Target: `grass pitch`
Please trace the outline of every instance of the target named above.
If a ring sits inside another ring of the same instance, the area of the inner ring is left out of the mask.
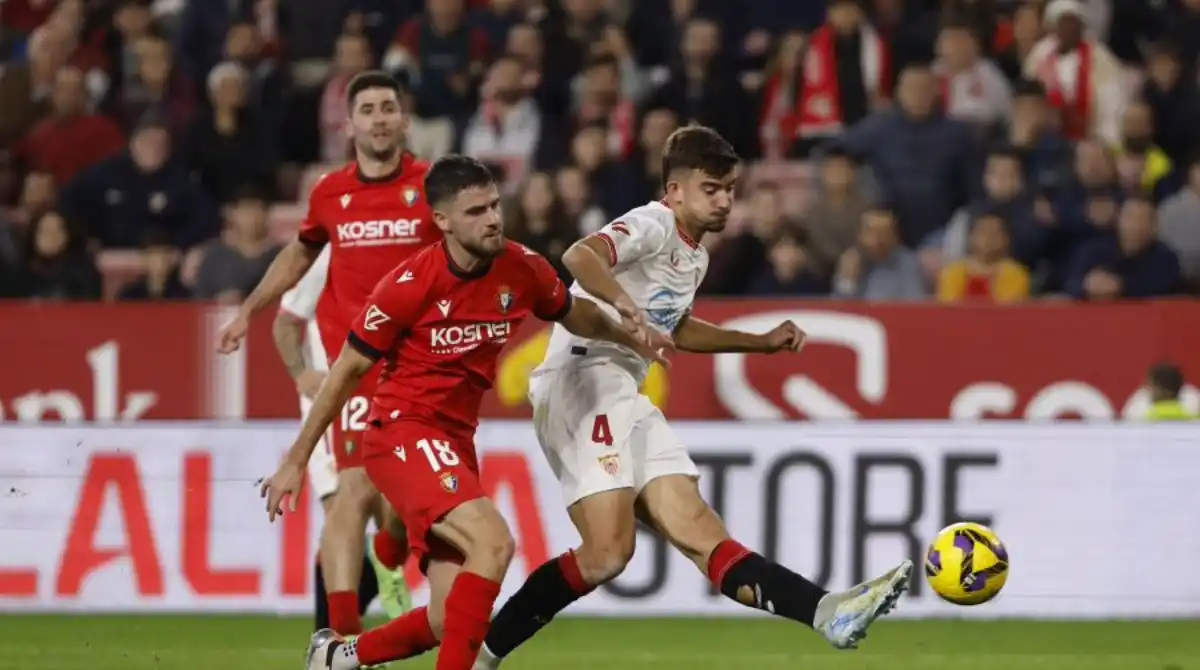
[[[875,627],[859,652],[836,652],[815,634],[795,624],[772,619],[594,619],[568,618],[557,621],[504,664],[504,670],[959,670],[1200,670],[1200,621],[1067,623],[1051,622],[883,621]],[[32,616],[0,615],[0,670],[303,670],[302,658],[311,627],[307,619],[292,618],[201,616]],[[391,668],[432,669],[433,653],[421,658],[395,664]]]

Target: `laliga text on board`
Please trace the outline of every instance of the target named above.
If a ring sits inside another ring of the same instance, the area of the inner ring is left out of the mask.
[[[1177,579],[1200,549],[1200,491],[1191,480],[1200,463],[1200,432],[1187,426],[978,424],[873,422],[869,424],[683,423],[677,426],[701,470],[703,493],[741,540],[830,588],[844,587],[891,565],[900,555],[920,560],[928,541],[949,522],[967,518],[991,526],[1005,539],[1013,560],[1009,585],[996,601],[966,616],[1097,617],[1179,617],[1200,615],[1200,587]],[[155,422],[131,427],[0,427],[0,480],[8,494],[0,508],[0,609],[22,611],[255,611],[303,613],[311,606],[311,568],[320,521],[319,507],[309,499],[273,527],[267,523],[253,482],[273,467],[296,431],[291,423],[215,424]],[[479,431],[486,489],[497,500],[518,541],[517,557],[503,591],[509,596],[535,566],[579,541],[562,508],[560,488],[550,475],[527,422],[488,422]],[[622,576],[577,605],[576,613],[618,616],[747,613],[716,595],[691,564],[656,537],[642,534],[634,561]],[[901,616],[946,616],[951,612],[918,580],[898,611]],[[1137,564],[1142,548],[1169,534],[1175,544],[1152,571]],[[1062,580],[1063,564],[1072,564],[1072,580]],[[420,574],[410,569],[409,576],[420,592]]]
[[[1099,306],[941,307],[934,305],[869,305],[820,301],[750,300],[698,302],[695,315],[726,326],[764,331],[789,318],[809,332],[809,343],[801,356],[679,355],[669,372],[658,371],[648,392],[672,419],[840,419],[1105,418],[1141,416],[1148,402],[1141,383],[1147,366],[1161,359],[1177,361],[1189,379],[1200,378],[1200,364],[1191,335],[1200,331],[1200,302],[1173,301]],[[223,308],[193,305],[49,306],[15,304],[0,307],[0,319],[24,325],[0,333],[0,421],[135,421],[145,419],[278,419],[298,416],[294,385],[278,361],[271,339],[269,317],[255,322],[245,348],[230,356],[215,355],[215,335],[227,316]],[[548,334],[544,324],[531,324],[515,333],[501,360],[496,392],[485,399],[484,418],[528,418],[524,389],[527,371],[540,362]],[[1200,393],[1191,385],[1184,391],[1185,402],[1200,410]],[[29,351],[39,351],[37,365],[29,365]]]

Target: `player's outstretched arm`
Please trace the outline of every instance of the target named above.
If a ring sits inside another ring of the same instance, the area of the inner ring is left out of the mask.
[[[302,465],[307,464],[313,450],[350,397],[362,378],[374,365],[376,360],[365,355],[348,343],[343,348],[316,396],[311,410],[302,427],[301,431],[287,457],[293,463]]]
[[[252,316],[277,300],[301,279],[317,258],[321,249],[296,239],[284,247],[269,266],[267,273],[241,305],[235,318],[221,330],[219,349],[222,353],[229,353],[237,350],[249,329],[249,321]]]
[[[675,348],[670,337],[643,326],[627,327],[611,319],[593,302],[585,298],[577,298],[573,300],[569,313],[559,322],[570,332],[582,338],[610,341],[630,348],[648,360],[667,364],[665,356]]]
[[[689,315],[682,320],[674,332],[675,347],[683,351],[695,353],[773,353],[781,351],[798,352],[803,345],[805,338],[805,333],[791,321],[785,322],[771,331],[762,335],[721,328],[715,325]]]
[[[609,259],[609,252],[602,239],[595,236],[589,236],[573,244],[563,255],[562,259],[564,264],[582,288],[589,294],[613,306],[622,316],[638,324],[642,323],[641,314],[628,294],[618,282]]]

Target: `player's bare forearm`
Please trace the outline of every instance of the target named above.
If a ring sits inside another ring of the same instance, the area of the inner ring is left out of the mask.
[[[767,352],[772,350],[766,336],[721,328],[692,316],[687,316],[677,327],[673,335],[675,344],[679,350],[695,353],[754,353]]]
[[[570,311],[561,322],[564,328],[573,334],[586,339],[604,340],[614,342],[634,349],[640,344],[633,334],[609,317],[590,299],[576,297],[573,302]]]
[[[617,281],[607,256],[608,252],[603,242],[593,236],[580,240],[571,246],[563,255],[562,259],[564,264],[581,287],[589,294],[609,304],[614,304],[623,297],[627,297],[625,291]]]
[[[275,258],[269,267],[264,277],[241,305],[242,313],[249,316],[272,304],[297,283],[314,263],[321,250],[295,239],[285,246]]]
[[[351,347],[344,346],[316,397],[312,407],[287,458],[294,463],[301,465],[306,464],[317,444],[357,387],[361,379],[373,366],[375,362]]]
[[[276,349],[290,376],[295,379],[307,369],[303,347],[305,336],[305,324],[300,320],[284,312],[280,312],[273,323],[272,332]]]

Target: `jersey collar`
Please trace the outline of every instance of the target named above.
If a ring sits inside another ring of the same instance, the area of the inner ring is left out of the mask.
[[[377,177],[370,177],[363,174],[360,167],[356,161],[355,168],[356,179],[365,184],[380,184],[389,182],[395,180],[408,171],[416,157],[411,153],[406,151],[402,153],[401,159],[397,165],[396,169],[390,173]]]
[[[674,218],[676,232],[679,238],[693,250],[698,249],[700,244],[685,232],[677,215]],[[665,198],[659,202],[670,210],[670,207]]]
[[[471,280],[480,278],[487,274],[492,266],[493,260],[482,263],[469,270],[461,268],[454,260],[450,254],[445,240],[442,240],[441,245],[450,273],[457,278],[464,280]]]

